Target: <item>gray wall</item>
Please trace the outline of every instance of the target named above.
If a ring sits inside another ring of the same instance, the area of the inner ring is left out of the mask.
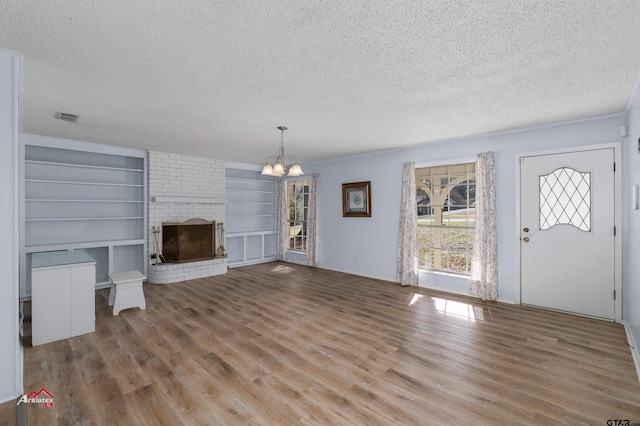
[[[0,205],[0,269],[1,273],[0,284],[0,403],[13,399],[22,391],[22,349],[19,342],[18,327],[18,302],[19,298],[18,273],[18,187],[18,136],[20,129],[20,116],[19,99],[20,95],[22,56],[16,53],[0,49],[0,192],[2,201]]]
[[[632,210],[631,201],[631,190],[634,185],[640,185],[640,154],[639,150],[640,130],[640,90],[636,90],[629,112],[628,121],[629,136],[628,141],[623,150],[623,176],[624,180],[623,193],[623,275],[623,318],[627,320],[632,327],[634,333],[636,344],[640,344],[640,210]],[[636,345],[636,349],[640,355],[640,349]]]
[[[623,157],[630,151],[628,139],[619,135],[619,126],[626,124],[626,115],[620,114],[596,119],[469,139],[424,145],[413,148],[304,165],[305,173],[318,173],[318,267],[395,281],[396,271],[396,247],[400,208],[401,164],[408,161],[423,162],[459,161],[485,151],[495,151],[499,270],[499,298],[504,301],[516,301],[519,281],[515,274],[517,235],[516,227],[516,153],[617,142],[622,142]],[[372,187],[372,218],[343,218],[341,212],[341,183],[371,180]],[[623,279],[624,304],[623,317],[640,321],[639,315],[631,315],[631,311],[640,305],[640,281],[634,259],[640,257],[640,244],[634,244],[633,252],[626,252],[623,261],[627,269],[636,268],[635,281]],[[454,292],[468,293],[468,280],[437,274],[421,274],[421,284]],[[638,154],[634,153],[634,164],[623,164],[623,207],[628,212],[629,179],[630,167],[638,167]],[[636,213],[635,227],[640,227],[640,219]],[[636,126],[636,133],[640,133],[640,121]],[[640,184],[640,176],[636,175],[635,181]],[[628,232],[623,229],[623,242]]]

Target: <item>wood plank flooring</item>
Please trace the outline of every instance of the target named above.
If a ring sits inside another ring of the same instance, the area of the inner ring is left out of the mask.
[[[167,425],[250,424],[254,425],[305,424],[341,425],[362,424],[476,425],[481,424],[575,424],[606,425],[608,419],[624,419],[640,423],[640,387],[622,325],[525,307],[492,303],[330,271],[277,262],[232,269],[225,275],[167,285],[145,285],[147,310],[129,309],[114,318],[107,304],[108,289],[96,291],[96,333],[25,349],[25,392],[47,389],[55,397],[52,408],[29,403],[26,414],[30,425]],[[15,402],[0,405],[0,424],[10,424]]]

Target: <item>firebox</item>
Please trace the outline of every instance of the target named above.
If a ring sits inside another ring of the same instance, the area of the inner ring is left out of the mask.
[[[215,249],[215,232],[216,230],[215,221],[210,222],[199,218],[193,218],[181,223],[162,223],[162,229],[163,255],[166,262],[171,263],[181,263],[214,259]]]

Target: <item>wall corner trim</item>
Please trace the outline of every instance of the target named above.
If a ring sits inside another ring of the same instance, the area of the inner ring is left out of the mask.
[[[639,382],[640,380],[640,349],[635,341],[631,327],[627,321],[623,319],[622,323],[624,326],[627,338],[628,345],[629,345],[638,377]]]

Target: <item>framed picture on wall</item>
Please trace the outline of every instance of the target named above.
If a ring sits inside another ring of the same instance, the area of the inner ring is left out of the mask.
[[[343,217],[371,217],[371,184],[370,180],[365,182],[348,183],[342,184]]]

